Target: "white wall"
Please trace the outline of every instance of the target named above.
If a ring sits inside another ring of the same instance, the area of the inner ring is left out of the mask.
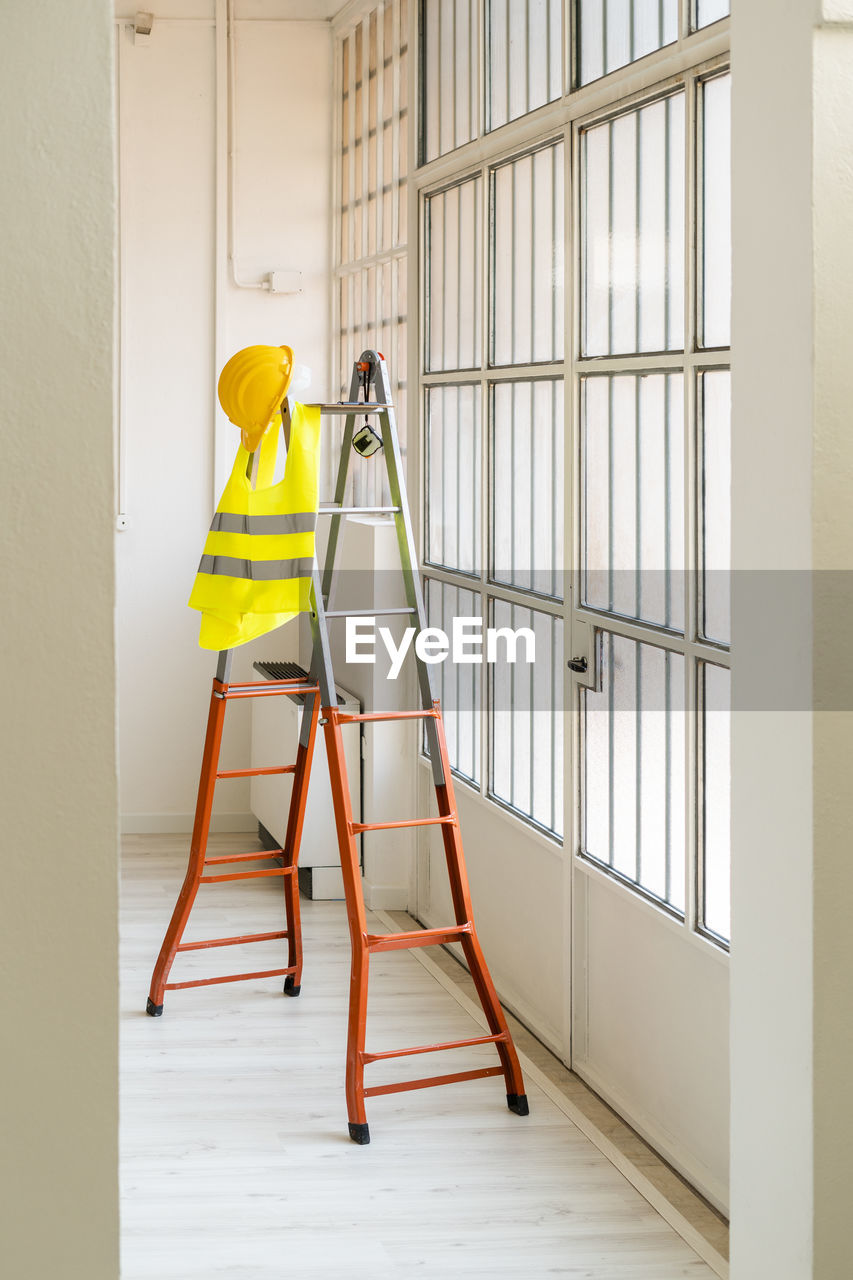
[[[197,647],[198,616],[185,607],[214,505],[215,434],[221,461],[233,459],[238,431],[225,420],[214,396],[219,368],[231,353],[248,343],[289,343],[314,377],[303,398],[324,397],[331,382],[328,362],[330,277],[331,33],[327,22],[286,22],[256,17],[284,12],[271,3],[239,6],[236,25],[235,247],[239,276],[254,280],[275,267],[302,270],[304,292],[296,297],[234,287],[226,260],[224,99],[220,97],[220,131],[217,136],[217,45],[212,3],[175,2],[159,10],[149,41],[137,44],[127,23],[116,24],[120,56],[120,127],[123,332],[122,391],[127,529],[118,535],[121,771],[123,824],[130,830],[186,830],[191,824],[214,657]],[[247,782],[238,779],[218,789],[214,823],[242,830],[250,823]],[[257,656],[296,657],[295,627],[242,649],[234,671],[243,675]],[[250,753],[248,707],[230,711],[222,759],[238,766]],[[323,18],[328,5],[306,6]]]
[[[4,1274],[34,1280],[114,1280],[118,1272],[117,1136],[117,787],[116,783],[112,436],[114,233],[110,12],[107,0],[6,5],[3,15],[4,68],[0,83],[0,188],[3,376],[0,380],[0,418],[5,460],[0,472],[0,591],[4,603],[3,732],[0,742],[4,850],[0,929],[4,1048],[0,1061],[4,1172],[0,1209]]]
[[[853,461],[851,350],[853,339],[853,93],[853,34],[847,26],[820,26],[820,5],[756,0],[733,6],[733,544],[736,569],[801,570],[774,587],[769,577],[736,579],[733,616],[733,772],[732,1129],[732,1280],[845,1280],[850,1275],[849,1192],[853,1181],[853,1132],[849,1088],[853,1065],[853,965],[850,768],[853,751],[849,650]],[[825,13],[853,23],[853,5],[826,0]],[[743,711],[762,703],[771,710]]]

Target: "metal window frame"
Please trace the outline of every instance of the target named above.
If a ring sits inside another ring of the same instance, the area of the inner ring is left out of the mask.
[[[618,617],[575,608],[573,590],[561,603],[489,582],[485,553],[478,587],[485,626],[493,598],[562,616],[567,654],[573,621],[649,643],[660,643],[685,657],[687,715],[686,766],[685,913],[681,921],[631,883],[625,887],[641,904],[677,929],[689,942],[726,960],[727,943],[700,931],[698,811],[697,675],[699,661],[729,666],[729,649],[699,636],[697,465],[700,461],[696,385],[703,370],[728,367],[727,349],[700,350],[696,342],[699,294],[697,213],[700,83],[729,69],[730,21],[728,17],[696,30],[694,0],[679,0],[678,40],[587,85],[574,88],[575,0],[563,0],[563,97],[486,133],[486,81],[485,2],[481,0],[478,58],[479,132],[474,140],[423,163],[421,118],[410,120],[411,168],[409,183],[409,293],[411,313],[408,354],[411,414],[419,407],[418,448],[410,447],[411,489],[418,503],[417,526],[424,549],[425,497],[421,482],[425,465],[424,418],[427,387],[460,381],[460,371],[428,372],[424,365],[424,197],[478,173],[488,194],[492,168],[562,136],[564,168],[564,358],[547,364],[490,367],[490,308],[491,196],[483,201],[481,292],[481,361],[479,369],[465,371],[462,380],[481,384],[482,546],[488,548],[490,506],[489,399],[495,382],[562,376],[565,384],[564,565],[578,565],[580,452],[579,411],[580,380],[585,372],[683,371],[685,399],[685,620],[690,623],[682,637]],[[685,351],[587,359],[579,357],[579,279],[578,134],[581,129],[681,88],[685,88]],[[567,732],[564,741],[564,844],[488,795],[491,746],[487,706],[481,711],[479,798],[524,826],[558,854],[593,875],[603,873],[599,866],[589,866],[578,852],[582,750],[577,732]],[[414,100],[423,105],[422,4],[410,6],[409,64],[419,77]],[[564,723],[580,726],[581,693],[576,681],[564,679]],[[472,591],[477,580],[431,564],[425,575]]]

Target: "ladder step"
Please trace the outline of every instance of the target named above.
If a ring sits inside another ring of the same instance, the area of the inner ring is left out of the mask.
[[[457,821],[457,814],[453,813],[448,815],[439,817],[393,821],[376,823],[352,823],[348,824],[350,832],[354,834],[371,831],[397,829],[431,825],[455,825]]]
[[[371,414],[392,409],[394,408],[393,404],[368,402],[340,402],[306,405],[305,408],[317,408],[324,414],[336,413],[347,414],[355,413],[361,415],[366,413]]]
[[[295,772],[296,765],[286,765],[288,766],[276,767],[252,768],[244,770],[221,771],[216,774],[216,779],[221,779],[275,775],[290,774]]]
[[[338,724],[416,719],[437,718],[440,713],[433,709],[427,710],[347,714],[339,714],[336,718]]]
[[[412,615],[417,613],[416,608],[402,607],[392,608],[360,609],[326,611],[325,616],[327,620],[335,618],[360,617],[378,617],[394,615]]]
[[[200,883],[215,883],[245,879],[292,875],[295,869],[291,866],[287,867],[238,872],[223,875],[211,876],[204,876],[200,877]]]
[[[381,935],[368,935],[367,939],[368,949],[371,953],[385,951],[437,945],[442,945],[459,940],[472,932],[472,926],[470,922],[450,927],[411,931]]]
[[[365,1052],[361,1054],[362,1061],[366,1064],[376,1061],[398,1057],[429,1053],[459,1048],[464,1048],[506,1041],[509,1037],[505,1031],[496,1034],[480,1037],[460,1040],[375,1053]]]
[[[164,990],[178,990],[209,985],[270,977],[276,977],[294,973],[296,966],[286,968],[237,974],[166,984]]]
[[[323,505],[318,508],[318,515],[379,514],[397,514],[403,509],[398,506],[349,506]]]
[[[462,1072],[440,1076],[435,1076],[408,1081],[372,1087],[364,1089],[363,1094],[364,1098],[398,1092],[407,1091],[505,1074],[502,1066]]]
[[[243,684],[226,686],[217,696],[225,699],[273,696],[291,696],[295,694],[306,694],[318,692],[318,685],[297,681],[263,681]]]
[[[181,944],[177,948],[177,952],[196,950],[270,940],[282,939],[288,937],[287,931],[278,931],[257,934],[205,940]]]
[[[272,857],[282,857],[284,852],[281,848],[254,852],[225,855],[219,855],[205,859],[204,866],[264,859]]]

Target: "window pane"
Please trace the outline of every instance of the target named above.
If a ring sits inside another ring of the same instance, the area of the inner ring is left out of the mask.
[[[698,0],[697,9],[697,27],[702,28],[730,14],[730,0]]]
[[[578,0],[578,43],[577,74],[579,84],[583,85],[632,62],[676,40],[678,25],[678,0]]]
[[[583,175],[582,247],[583,355],[596,355],[681,349],[684,341],[684,94],[680,93],[590,129],[582,135]]]
[[[488,128],[494,129],[562,96],[562,0],[487,0],[486,14],[489,68],[488,75]]]
[[[704,83],[703,92],[703,345],[707,347],[729,346],[730,342],[731,264],[731,76],[727,75]]]
[[[480,386],[443,386],[429,389],[427,393],[426,461],[427,467],[427,557],[430,562],[468,573],[480,574],[480,477],[481,473],[480,412]]]
[[[424,161],[429,161],[466,143],[478,135],[478,0],[423,0],[424,67],[422,88],[424,135]]]
[[[476,785],[480,780],[480,747],[481,665],[453,662],[449,659],[432,667],[443,713],[443,719],[451,767]],[[483,619],[479,594],[428,578],[425,583],[428,624],[442,629],[451,637],[454,617]]]
[[[476,177],[426,199],[426,267],[428,339],[427,366],[430,371],[479,367],[481,362],[480,301],[481,284],[480,225],[481,180]]]
[[[730,935],[730,820],[731,816],[730,705],[730,673],[725,669],[704,663],[702,667],[704,688],[702,729],[704,794],[702,799],[704,868],[703,921],[705,927],[728,942]]]
[[[508,661],[508,648],[502,640],[497,649],[498,660],[490,667],[492,684],[491,713],[491,767],[490,794],[559,837],[563,830],[563,740],[562,736],[563,662],[563,619],[493,599],[491,625],[495,628],[530,629],[535,639],[535,661],[525,662],[526,646],[523,638],[519,639],[515,662]]]
[[[684,472],[683,377],[680,373],[586,377],[581,384],[582,512],[583,524],[582,601],[590,607],[677,629],[684,628]]]
[[[729,370],[704,372],[701,379],[702,428],[702,489],[701,493],[703,548],[702,632],[708,638],[725,643],[730,643],[731,498],[730,377]]]
[[[495,365],[549,361],[563,358],[564,337],[563,234],[563,143],[540,150],[493,170],[492,320],[492,360]]]
[[[548,380],[495,384],[492,391],[491,481],[491,579],[559,598],[563,595],[563,464],[564,400],[562,380]]]
[[[584,691],[584,853],[679,911],[684,911],[685,769],[684,657],[604,631],[602,635],[601,692]]]

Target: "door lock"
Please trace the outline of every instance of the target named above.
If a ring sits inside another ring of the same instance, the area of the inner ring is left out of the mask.
[[[588,663],[586,657],[578,657],[568,660],[567,665],[573,672],[580,674],[585,674],[588,669]]]

